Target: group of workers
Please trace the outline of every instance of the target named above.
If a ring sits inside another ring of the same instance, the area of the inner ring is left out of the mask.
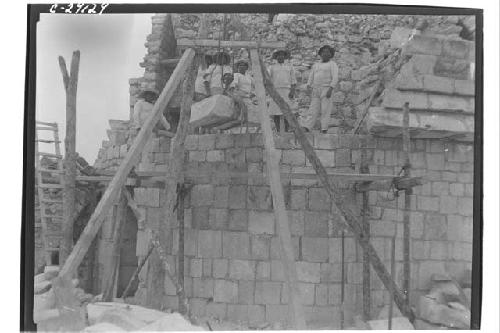
[[[206,70],[200,65],[195,85],[194,102],[200,101],[211,96],[220,94],[227,95],[233,98],[237,107],[248,124],[260,124],[258,111],[254,97],[254,80],[248,72],[249,66],[248,61],[240,60],[234,64],[235,73],[230,65],[231,59],[228,53],[219,52],[214,55],[205,55]],[[319,115],[322,134],[327,132],[333,107],[332,95],[338,81],[338,67],[332,59],[335,52],[334,48],[328,45],[324,45],[317,51],[321,60],[312,66],[307,83],[307,89],[311,96],[311,101],[308,111],[300,116],[299,122],[306,132],[313,130]],[[289,50],[282,49],[273,52],[272,57],[275,62],[267,68],[271,80],[277,91],[289,105],[293,105],[297,84],[295,71],[291,63],[285,61],[291,57]],[[134,122],[143,122],[145,108],[152,109],[152,105],[158,93],[146,89],[141,95],[142,99],[136,105],[134,109]],[[284,131],[289,131],[289,123],[283,117],[282,109],[272,100],[268,106],[268,113],[272,119],[278,131],[282,130],[279,125],[284,124]],[[292,108],[296,117],[298,108]]]

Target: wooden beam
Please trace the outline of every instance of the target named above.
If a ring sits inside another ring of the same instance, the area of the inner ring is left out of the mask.
[[[160,64],[162,65],[175,67],[178,63],[180,59],[181,58],[165,58],[160,60]]]
[[[185,258],[185,240],[184,233],[185,231],[184,216],[186,188],[184,183],[180,183],[179,186],[177,206],[177,217],[179,229],[178,236],[178,260],[177,271],[178,275],[177,278],[182,290],[185,290],[184,274]],[[186,315],[187,309],[183,306],[186,302],[186,298],[185,291],[179,295],[179,311],[182,315]]]
[[[387,191],[393,187],[397,190],[404,190],[413,188],[413,187],[422,185],[428,182],[421,177],[396,177],[392,180],[387,180],[368,182],[362,182],[355,184],[355,189],[357,192],[380,191]]]
[[[380,77],[377,82],[374,86],[374,88],[368,100],[365,105],[365,107],[361,115],[357,119],[351,132],[351,134],[355,134],[359,133],[359,131],[364,120],[365,119],[371,104],[377,92],[382,84],[382,80]]]
[[[153,244],[150,244],[146,256],[142,258],[127,285],[125,289],[120,297],[121,298],[123,299],[129,296],[131,288],[132,288],[133,284],[137,279],[142,269],[145,265],[154,248]]]
[[[70,275],[76,271],[98,231],[102,224],[104,218],[113,204],[117,200],[118,193],[123,186],[132,168],[136,165],[145,146],[152,134],[152,130],[158,121],[163,111],[167,106],[176,89],[183,77],[186,70],[191,66],[195,51],[192,49],[187,49],[184,53],[181,61],[172,74],[161,94],[155,103],[152,111],[139,132],[125,158],[120,165],[117,171],[98,204],[94,212],[90,218],[83,232],[68,258],[64,264],[59,274],[61,276]]]
[[[118,203],[115,207],[116,211],[114,218],[113,233],[112,238],[111,251],[108,263],[105,269],[107,273],[104,277],[105,284],[103,290],[103,301],[107,302],[111,302],[115,296],[115,283],[118,276],[120,261],[120,256],[122,233],[126,211],[127,200],[124,193],[128,191],[124,187]]]
[[[199,61],[199,56],[196,56],[187,71],[187,75],[183,85],[183,94],[179,121],[176,134],[171,141],[170,154],[168,161],[167,171],[165,175],[165,187],[164,192],[165,201],[162,205],[160,223],[158,233],[158,237],[160,244],[165,245],[172,241],[169,237],[172,226],[176,217],[174,213],[174,207],[177,201],[177,186],[182,180],[184,160],[184,143],[188,133],[191,110],[191,106],[194,94],[194,87]],[[147,304],[157,304],[156,298],[164,294],[165,290],[164,286],[165,276],[165,271],[158,256],[154,255],[150,258],[149,267],[155,267],[152,283],[147,301]],[[183,295],[178,295],[181,299],[185,299],[184,292],[181,285],[179,292]],[[162,297],[161,302],[164,302]]]
[[[279,94],[274,87],[268,75],[267,71],[262,70],[262,75],[264,78],[264,83],[269,94],[280,107],[294,131],[296,138],[300,143],[308,159],[311,163],[332,201],[332,213],[340,219],[341,223],[347,226],[353,233],[358,243],[368,254],[373,268],[386,288],[393,293],[395,302],[403,315],[409,318],[412,323],[416,319],[412,309],[405,303],[405,297],[398,289],[398,287],[387,270],[372,244],[366,239],[360,222],[354,213],[345,204],[343,200],[343,193],[337,189],[338,185],[328,179],[325,169],[308,140],[294,115],[293,115],[289,106]]]
[[[371,319],[371,290],[370,257],[366,251],[363,251],[363,318],[365,322]],[[370,223],[369,200],[369,193],[365,191],[362,195],[362,223],[363,231],[368,241],[369,241],[370,237]],[[367,150],[362,148],[361,153],[361,157],[360,172],[368,174],[369,170],[367,154]]]
[[[167,130],[158,130],[157,133],[159,136],[164,136],[170,138],[174,137],[175,133],[171,132]]]
[[[66,126],[65,147],[64,167],[63,210],[62,237],[60,245],[59,261],[61,266],[65,262],[73,246],[73,227],[75,215],[76,201],[75,187],[76,185],[76,151],[75,147],[76,143],[76,103],[80,55],[79,50],[73,52],[70,68],[70,74],[68,75],[64,58],[59,56],[59,64],[63,78],[63,82],[66,94]]]
[[[250,48],[254,49],[259,48],[269,48],[273,49],[278,48],[286,48],[286,42],[276,41],[263,41],[259,42],[251,41],[230,41],[206,39],[192,39],[182,38],[177,40],[177,46],[182,47],[219,47],[219,41],[220,43],[220,47],[225,48]]]
[[[211,175],[219,177],[227,176],[228,177],[247,177],[250,179],[260,179],[269,177],[267,172],[260,173],[256,172],[244,172],[232,171],[226,172],[214,170],[212,171],[197,170],[195,171],[184,171],[184,177],[187,179],[194,179],[200,177],[205,177]],[[399,177],[392,175],[361,174],[351,173],[340,173],[330,172],[326,175],[332,179],[336,179],[344,181],[358,182],[375,181],[392,181],[393,179]],[[280,172],[281,176],[285,178],[298,179],[319,179],[316,173],[287,172]],[[143,172],[137,171],[136,173],[138,177],[161,177],[164,173],[160,171],[149,171]]]
[[[395,278],[395,253],[396,235],[393,235],[391,239],[391,267],[390,265],[391,272],[391,276],[394,280]],[[388,330],[392,330],[393,306],[393,303],[392,299],[395,297],[391,294],[390,293],[390,298],[388,318]]]
[[[250,55],[255,82],[255,90],[258,101],[258,105],[260,112],[260,122],[264,137],[267,166],[274,210],[274,214],[281,246],[281,258],[285,272],[285,276],[287,280],[289,300],[289,312],[291,328],[298,330],[306,330],[306,325],[300,290],[297,283],[297,274],[287,211],[285,205],[279,165],[279,153],[275,148],[273,134],[270,122],[270,118],[267,112],[266,97],[262,74],[265,68],[261,68],[260,58],[257,49],[251,49]]]
[[[145,217],[141,210],[139,208],[137,204],[133,199],[129,191],[125,189],[124,188],[123,193],[127,201],[128,206],[132,211],[135,217],[136,217],[138,228],[140,228],[145,225]]]
[[[160,118],[160,122],[166,131],[169,131],[171,128],[170,124],[168,122],[164,116],[163,113]]]
[[[412,188],[410,187],[405,189],[405,204],[403,224],[403,292],[406,298],[405,301],[408,307],[410,302],[410,236],[410,226],[411,200]],[[409,102],[405,102],[403,109],[402,136],[403,140],[403,150],[402,148],[404,162],[403,169],[405,177],[410,177],[410,171],[411,167],[410,160],[410,146],[411,146],[409,130]]]

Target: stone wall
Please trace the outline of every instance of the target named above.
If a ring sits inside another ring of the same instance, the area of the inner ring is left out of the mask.
[[[189,135],[185,144],[187,171],[198,174],[185,204],[185,288],[194,315],[209,315],[250,324],[286,321],[287,298],[272,207],[271,193],[267,180],[220,176],[226,171],[261,172],[266,170],[261,134],[211,134],[198,136]],[[269,40],[285,40],[292,52],[292,62],[297,69],[299,85],[299,106],[306,109],[310,101],[303,87],[319,46],[329,43],[338,49],[335,58],[340,68],[340,82],[334,98],[336,106],[332,119],[331,134],[312,134],[308,137],[328,171],[359,173],[361,147],[368,152],[370,174],[398,175],[403,164],[400,139],[341,134],[351,126],[364,108],[376,78],[384,74],[389,87],[394,87],[394,78],[407,59],[397,58],[381,67],[375,65],[401,46],[415,27],[422,38],[458,39],[462,32],[458,17],[441,17],[361,15],[279,15],[269,25],[265,14],[245,14],[240,16],[242,26],[229,29],[230,38],[238,39],[244,26],[250,39],[260,37]],[[472,145],[432,139],[413,139],[411,150],[412,176],[421,176],[429,182],[414,189],[411,218],[412,301],[429,287],[430,274],[448,272],[460,281],[472,266],[472,243],[473,150]],[[290,220],[301,291],[308,321],[323,322],[325,327],[338,328],[340,313],[340,232],[337,221],[329,212],[329,199],[317,180],[283,178],[285,198]],[[396,235],[396,280],[401,286],[402,272],[402,246],[403,196],[395,197],[392,192],[370,192],[369,199],[372,242],[383,261],[389,267],[391,236]],[[153,16],[153,28],[146,44],[148,51],[144,62],[145,76],[131,80],[131,108],[141,87],[154,87],[160,90],[167,76],[159,64],[165,56],[164,14]],[[136,255],[140,258],[146,254],[149,240],[148,229],[157,229],[160,222],[160,208],[165,199],[162,189],[152,182],[134,188],[134,198],[146,218],[145,225],[138,226]],[[346,306],[347,320],[362,312],[362,251],[348,232],[345,243]],[[94,167],[114,172],[128,152],[135,133],[126,121],[111,121],[107,140],[103,142]],[[315,173],[291,133],[275,138],[280,151],[282,172]],[[170,139],[154,137],[147,144],[134,171],[165,171],[169,157]],[[98,260],[99,278],[103,278],[110,242],[113,217],[112,212],[105,221],[99,239]],[[194,15],[173,15],[176,38],[196,36],[198,17]],[[374,315],[390,298],[372,269],[372,311]],[[175,267],[178,244],[178,225],[174,222],[167,245],[171,266]],[[177,309],[178,301],[173,284],[167,279],[163,303],[167,308]],[[352,183],[345,183],[344,192],[354,210],[360,215],[361,195],[353,192]],[[141,272],[136,300],[144,302],[148,269]],[[220,15],[211,18],[210,38],[217,38]],[[263,56],[270,63],[270,50]],[[235,55],[246,58],[246,51]],[[418,60],[414,55],[410,68]]]
[[[386,85],[378,106],[371,107],[368,114],[366,124],[370,133],[385,137],[399,136],[402,119],[401,109],[404,103],[408,102],[411,110],[410,121],[410,129],[413,138],[445,138],[452,137],[456,140],[473,142],[474,132],[475,90],[474,74],[475,54],[475,42],[455,38],[441,38],[423,35],[415,35],[403,48],[403,55],[409,56],[409,61],[405,63],[390,85]]]
[[[297,100],[300,111],[305,111],[311,102],[305,86],[312,64],[318,61],[317,50],[323,45],[327,44],[335,47],[336,51],[334,58],[339,67],[339,83],[333,95],[334,107],[332,115],[330,132],[335,133],[348,131],[366,108],[366,104],[381,70],[374,65],[402,46],[409,36],[405,33],[414,29],[418,35],[460,40],[463,28],[458,22],[466,21],[474,27],[469,17],[449,16],[379,15],[339,15],[281,14],[274,17],[273,22],[269,23],[267,14],[241,14],[231,17],[238,21],[233,24],[229,20],[228,27],[228,39],[275,40],[285,41],[292,54],[290,62],[294,65],[297,75]],[[143,77],[130,80],[131,108],[135,102],[141,87],[154,87],[161,91],[169,75],[166,71],[167,67],[160,65],[160,60],[166,58],[167,42],[168,36],[164,33],[165,14],[159,14],[152,17],[152,32],[148,37],[145,45],[148,51],[141,66],[146,69]],[[171,14],[176,38],[196,38],[199,25],[199,14]],[[223,19],[222,14],[208,14],[208,38],[218,39],[222,31]],[[389,75],[387,82],[395,75],[398,68],[394,68],[394,63],[385,64],[383,71]],[[245,49],[233,53],[234,61],[250,58]],[[263,50],[264,61],[268,64],[272,63],[271,54],[273,50]],[[393,32],[399,32],[393,37]]]
[[[208,174],[194,179],[194,186],[185,202],[185,288],[194,315],[210,315],[251,324],[286,320],[287,294],[279,251],[279,243],[273,215],[270,188],[266,180],[210,175],[210,171],[236,171],[261,172],[266,169],[261,134],[212,134],[188,137],[186,144],[187,170]],[[472,146],[431,140],[412,140],[412,176],[423,176],[429,183],[415,188],[411,201],[411,271],[412,301],[429,287],[430,274],[448,272],[460,281],[471,267],[472,249],[472,197],[473,179]],[[283,177],[287,209],[289,213],[299,280],[308,319],[332,327],[338,327],[341,277],[340,254],[341,237],[336,219],[330,215],[328,196],[317,180],[305,179],[287,179]],[[315,134],[308,137],[328,171],[359,173],[360,148],[366,147],[370,161],[370,173],[392,175],[398,174],[403,163],[400,140],[348,135]],[[402,270],[402,237],[404,197],[394,198],[390,192],[370,192],[369,199],[372,243],[388,268],[390,257],[390,237],[396,234],[396,279],[401,286]],[[362,252],[349,232],[346,237],[345,255],[347,318],[362,312]],[[135,187],[134,198],[146,215],[146,225],[138,228],[137,257],[145,256],[149,238],[145,228],[158,228],[163,191],[156,187]],[[287,172],[314,173],[291,133],[277,138],[277,145],[281,150],[281,169]],[[153,138],[144,151],[138,171],[165,170],[170,144],[167,138]],[[374,314],[389,300],[389,295],[372,270],[372,310]],[[171,243],[167,244],[171,266],[175,267],[178,244],[178,226],[174,225],[170,235]],[[167,278],[164,305],[176,309],[178,302],[173,285]],[[144,301],[147,268],[141,274],[137,300]],[[361,206],[360,195],[346,189],[346,195],[358,212]],[[102,238],[109,227],[110,220],[103,225]],[[102,243],[99,253],[106,254],[106,243]]]

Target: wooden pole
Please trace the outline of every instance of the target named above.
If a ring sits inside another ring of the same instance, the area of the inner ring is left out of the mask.
[[[391,276],[394,280],[395,276],[395,251],[396,235],[392,235],[394,236],[391,239]],[[393,307],[393,299],[394,297],[391,292],[388,315],[388,330],[392,330]]]
[[[192,101],[194,94],[194,83],[198,68],[199,60],[199,56],[196,56],[187,71],[186,78],[183,85],[183,95],[178,126],[175,136],[172,138],[167,170],[165,177],[165,201],[161,210],[161,215],[158,236],[159,243],[165,246],[170,243],[169,237],[175,217],[174,213],[174,209],[177,199],[177,186],[182,180],[184,160],[184,143],[188,133]],[[165,291],[164,280],[165,282],[165,269],[161,264],[161,258],[157,255],[151,255],[149,266],[152,277],[151,284],[147,296],[147,303],[156,306],[162,302]],[[184,290],[180,287],[180,291],[183,295]]]
[[[403,292],[405,296],[405,302],[408,307],[410,303],[409,297],[410,299],[410,219],[411,201],[412,187],[405,189],[405,204],[403,226],[403,262],[404,260],[403,269]],[[403,129],[402,133],[404,165],[403,167],[404,173],[404,177],[410,177],[410,170],[411,166],[409,157],[410,151],[409,117],[409,104],[407,101],[403,107]]]
[[[411,308],[406,304],[404,295],[400,293],[396,284],[389,274],[385,266],[371,243],[365,237],[363,231],[362,226],[355,214],[350,208],[346,206],[343,199],[344,195],[337,188],[336,181],[330,182],[325,169],[306,137],[296,118],[293,115],[289,106],[279,94],[274,87],[266,70],[261,72],[264,79],[264,83],[269,94],[280,107],[294,131],[296,138],[300,143],[308,159],[314,168],[319,179],[332,200],[332,211],[353,233],[357,240],[359,245],[368,253],[373,268],[386,288],[394,292],[394,299],[402,314],[409,318],[412,323],[416,318]]]
[[[185,244],[184,239],[184,201],[186,193],[185,192],[186,189],[184,183],[180,183],[179,186],[179,190],[177,210],[177,216],[179,228],[178,242],[179,246],[178,251],[178,281],[183,291],[184,289],[184,258],[185,253],[184,244]],[[179,295],[179,311],[182,315],[186,314],[187,309],[183,306],[186,302],[185,297],[185,291]]]
[[[123,186],[132,168],[136,165],[144,147],[151,136],[153,128],[159,120],[163,110],[167,107],[168,103],[173,95],[187,68],[191,66],[195,53],[193,49],[188,49],[184,53],[180,61],[155,104],[152,111],[139,132],[125,158],[122,162],[98,204],[94,212],[90,218],[81,236],[63,266],[59,274],[61,276],[70,275],[74,273],[81,262],[99,229],[101,226],[104,218],[113,204],[116,200],[119,192]]]
[[[103,294],[103,300],[106,302],[111,302],[115,296],[115,282],[118,276],[120,261],[120,255],[122,235],[123,226],[125,222],[127,202],[125,195],[123,193],[120,195],[120,199],[116,207],[116,213],[114,220],[112,243],[110,256],[107,268],[107,276],[104,277],[105,283]],[[127,191],[124,187],[121,192]]]
[[[371,287],[370,282],[371,278],[370,273],[370,258],[367,251],[363,251],[363,316],[365,322],[371,319]],[[362,219],[363,231],[368,241],[369,241],[370,237],[369,206],[368,192],[363,192],[362,195]],[[361,159],[360,172],[364,174],[368,174],[369,170],[367,158],[367,153],[366,149],[361,149]]]
[[[262,74],[265,70],[261,65],[257,49],[250,49],[250,56],[252,64],[253,73],[255,77],[255,90],[258,101],[258,107],[260,111],[260,121],[264,137],[267,166],[272,196],[274,210],[274,214],[281,246],[281,258],[285,270],[285,274],[289,291],[289,311],[291,328],[298,330],[305,330],[306,326],[303,308],[301,302],[300,291],[297,284],[297,274],[288,217],[286,210],[281,179],[279,162],[280,158],[278,152],[275,148],[272,130],[269,117],[266,110],[265,91]]]
[[[340,312],[341,318],[341,329],[344,329],[345,321],[345,234],[344,230],[342,230],[341,239],[341,314]]]
[[[63,79],[63,82],[66,95],[66,126],[65,147],[64,168],[63,209],[62,238],[60,246],[59,259],[59,265],[63,264],[71,251],[73,246],[73,227],[75,215],[76,201],[75,189],[76,179],[76,105],[78,78],[80,57],[80,51],[78,50],[73,52],[70,70],[70,74],[68,75],[65,61],[63,57],[59,56],[59,64]]]
[[[150,244],[146,255],[140,262],[138,266],[134,272],[125,289],[120,297],[122,299],[126,298],[129,294],[133,284],[137,279],[142,269],[153,251],[154,247],[152,244]]]

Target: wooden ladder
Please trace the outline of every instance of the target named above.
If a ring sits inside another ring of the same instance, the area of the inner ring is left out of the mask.
[[[52,123],[36,121],[36,130],[35,137],[36,141],[35,150],[36,159],[35,160],[36,184],[38,195],[40,221],[42,233],[41,237],[46,265],[54,265],[59,251],[59,245],[62,237],[61,230],[62,222],[63,218],[62,214],[63,194],[63,156],[61,155],[59,135],[57,123]],[[40,143],[49,144],[54,144],[54,152],[46,152],[40,151]],[[51,139],[43,139],[39,138],[39,132],[44,132],[46,131],[52,132],[53,135]],[[45,165],[51,161],[50,165]]]

